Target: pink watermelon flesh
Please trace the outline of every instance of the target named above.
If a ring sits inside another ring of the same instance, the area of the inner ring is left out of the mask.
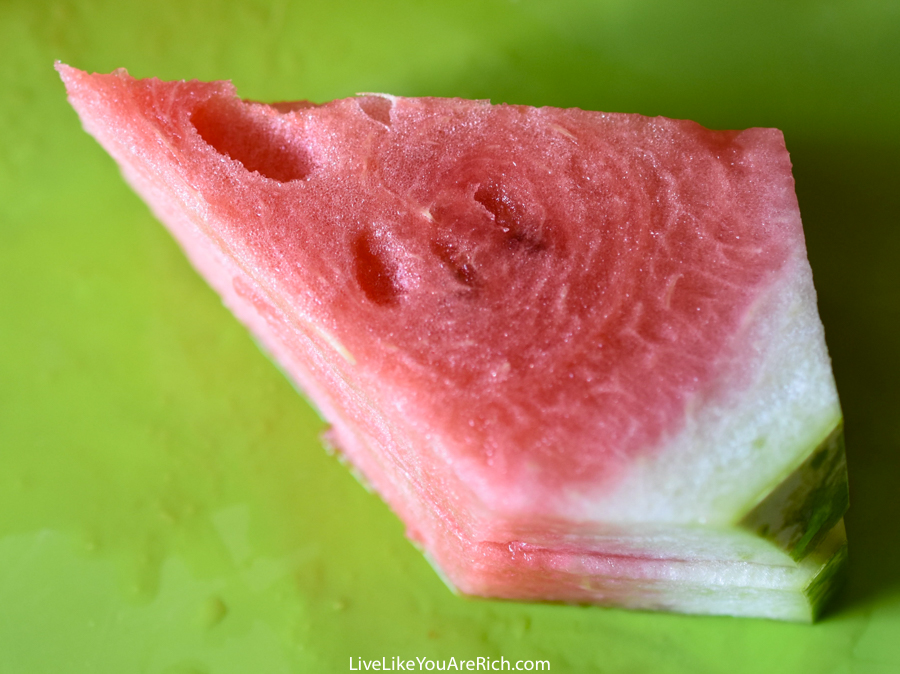
[[[842,445],[836,440],[840,414],[818,322],[788,154],[779,130],[711,131],[689,121],[448,99],[409,99],[372,94],[319,105],[304,102],[267,105],[240,100],[228,82],[134,80],[125,71],[93,76],[59,64],[71,101],[88,129],[120,164],[126,177],[178,240],[195,266],[332,424],[329,439],[391,505],[452,586],[473,594],[808,619],[816,607],[810,588],[833,575],[843,547],[842,506],[818,505],[793,524],[807,560],[789,558],[797,542],[775,544],[763,527],[788,527],[780,500],[754,536],[739,522],[791,473],[811,493],[829,480],[845,492]],[[790,438],[791,446],[756,452],[744,438]],[[709,601],[694,599],[725,573],[738,579]],[[794,360],[797,340],[813,353],[792,375],[780,363]],[[829,472],[810,477],[812,454],[828,456]],[[729,426],[723,408],[751,420]],[[710,522],[710,533],[690,533]]]

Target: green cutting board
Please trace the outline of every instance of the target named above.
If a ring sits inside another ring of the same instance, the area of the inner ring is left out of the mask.
[[[0,674],[346,672],[365,659],[546,660],[554,672],[655,673],[900,673],[900,319],[900,3],[884,1],[743,2],[650,0],[536,0],[264,2],[161,0],[154,2],[1,0],[0,5]],[[364,91],[469,97],[689,118],[715,128],[781,127],[791,150],[821,309],[845,411],[852,505],[848,518],[852,568],[850,583],[823,621],[816,626],[467,599],[452,595],[405,537],[399,521],[319,445],[320,420],[196,275],[165,231],[123,183],[114,164],[81,129],[52,67],[55,59],[102,73],[124,65],[137,77],[233,79],[242,96],[258,100],[329,99]]]

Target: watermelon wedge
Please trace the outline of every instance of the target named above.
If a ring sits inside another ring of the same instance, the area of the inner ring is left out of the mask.
[[[303,102],[268,105],[240,100],[229,82],[136,80],[123,71],[94,75],[56,64],[84,126],[118,162],[126,178],[183,247],[190,260],[332,426],[326,440],[388,502],[449,586],[472,595],[811,621],[837,586],[847,556],[843,517],[848,503],[841,412],[820,321],[787,152],[778,130],[710,131],[690,121],[460,100],[364,95],[319,105]]]

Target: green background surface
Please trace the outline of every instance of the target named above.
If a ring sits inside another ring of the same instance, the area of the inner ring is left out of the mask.
[[[538,0],[266,2],[160,0],[156,2],[0,0],[0,673],[200,673],[348,672],[350,657],[549,659],[555,672],[662,673],[818,672],[883,674],[900,672],[900,130],[900,3],[894,1]],[[852,506],[847,518],[852,567],[849,585],[817,626],[463,599],[452,595],[404,537],[401,525],[316,439],[323,425],[184,260],[171,238],[123,183],[114,164],[82,130],[51,65],[55,59],[101,73],[124,65],[137,77],[233,79],[242,96],[259,100],[325,100],[361,91],[458,96],[690,118],[715,128],[782,127],[792,158],[823,319],[845,412]]]

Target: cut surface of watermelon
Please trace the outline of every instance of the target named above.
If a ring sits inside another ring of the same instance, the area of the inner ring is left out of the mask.
[[[778,130],[711,131],[689,121],[458,100],[363,95],[320,105],[304,102],[268,105],[240,100],[228,82],[136,80],[123,71],[92,75],[58,64],[71,101],[86,128],[119,163],[126,178],[181,244],[193,264],[331,424],[328,439],[390,504],[451,586],[469,594],[810,620],[835,588],[847,553],[842,518],[847,505],[841,413],[818,314],[787,151]]]

